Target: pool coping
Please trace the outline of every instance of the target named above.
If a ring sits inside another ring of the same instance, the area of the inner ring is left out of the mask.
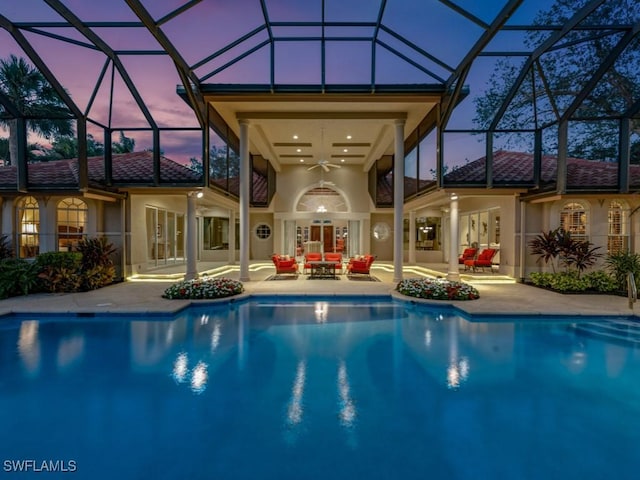
[[[613,319],[631,321],[640,321],[640,316],[632,310],[626,313],[620,312],[603,312],[539,311],[515,311],[501,310],[497,306],[494,311],[481,311],[472,307],[477,300],[432,300],[407,296],[391,289],[388,293],[374,292],[370,293],[302,292],[246,292],[236,295],[215,299],[163,300],[160,305],[154,304],[154,308],[145,307],[128,309],[120,307],[103,309],[78,306],[66,309],[30,309],[27,301],[24,306],[0,309],[0,321],[7,319],[21,319],[46,316],[52,318],[71,317],[75,319],[103,317],[122,318],[127,317],[132,318],[152,316],[156,318],[168,319],[176,316],[188,309],[211,305],[221,305],[239,303],[262,298],[283,299],[291,301],[295,299],[306,300],[325,298],[381,300],[393,300],[403,302],[409,305],[415,304],[429,306],[447,311],[452,311],[469,321],[476,322],[526,320],[544,320],[548,321],[574,319]],[[83,295],[81,294],[37,294],[39,298],[59,298],[65,295]]]

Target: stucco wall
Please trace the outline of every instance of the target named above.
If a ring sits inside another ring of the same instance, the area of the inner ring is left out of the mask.
[[[282,171],[277,174],[277,192],[274,197],[273,206],[275,212],[294,212],[296,208],[296,203],[304,193],[312,187],[318,185],[321,180],[333,182],[332,188],[339,192],[343,193],[351,212],[368,212],[370,207],[368,189],[368,176],[362,169],[346,165],[338,169],[333,169],[323,174],[321,168],[316,168],[310,171],[306,169],[311,165],[296,165],[294,166],[283,166]]]
[[[376,213],[371,215],[370,227],[367,233],[370,243],[371,254],[375,255],[377,260],[386,261],[393,261],[393,246],[394,240],[393,221],[394,217],[392,213],[387,214],[380,213]],[[389,237],[385,240],[379,240],[373,237],[373,231],[377,223],[386,224],[389,229]]]
[[[251,260],[269,260],[274,252],[274,227],[275,229],[273,214],[266,212],[262,212],[260,213],[252,213],[250,219],[250,246],[251,244],[250,257]],[[256,227],[261,224],[267,224],[271,229],[271,236],[266,239],[261,239],[256,236]]]

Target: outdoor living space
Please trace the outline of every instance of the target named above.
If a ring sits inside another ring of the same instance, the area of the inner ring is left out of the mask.
[[[477,287],[481,297],[473,301],[448,302],[444,301],[431,301],[432,305],[452,304],[463,312],[471,314],[500,315],[633,315],[636,311],[630,306],[627,298],[613,295],[565,295],[526,285],[495,275],[469,275],[463,280]],[[168,286],[182,278],[182,273],[168,269],[163,276],[157,275],[153,279],[146,276],[134,277],[128,281],[93,291],[73,294],[39,294],[8,298],[0,302],[0,315],[12,313],[75,313],[92,312],[98,313],[174,312],[189,304],[208,301],[167,300],[160,297]],[[380,264],[374,268],[372,274],[378,281],[353,281],[342,275],[339,281],[309,280],[301,274],[297,279],[277,281],[268,280],[275,270],[266,262],[254,262],[250,270],[251,280],[244,283],[245,295],[262,295],[290,297],[297,296],[309,297],[358,296],[364,300],[368,297],[394,295],[393,269],[387,264]],[[200,265],[202,275],[221,276],[237,279],[239,274],[237,266],[210,263]],[[405,269],[405,278],[444,273],[446,265],[430,265],[422,267]],[[226,302],[230,300],[223,299],[217,302]]]

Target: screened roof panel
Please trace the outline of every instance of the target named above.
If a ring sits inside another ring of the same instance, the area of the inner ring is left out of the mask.
[[[554,69],[565,68],[572,74],[562,86],[549,79],[552,96],[545,91],[542,76],[535,74],[537,121],[552,119],[554,104],[565,110],[596,73],[599,63],[586,56],[598,44],[606,45],[605,52],[622,53],[593,91],[605,91],[617,71],[628,67],[633,91],[628,97],[638,102],[638,41],[616,52],[615,44],[628,30],[628,25],[640,19],[640,3],[629,0],[607,0],[578,23],[579,28],[561,38],[558,30],[590,1],[521,0],[501,32],[488,29],[510,0],[330,0],[307,2],[296,0],[264,0],[266,16],[260,0],[205,0],[192,4],[187,0],[138,0],[156,22],[162,19],[158,39],[147,27],[125,0],[104,1],[94,0],[23,0],[3,3],[1,14],[11,22],[20,22],[15,31],[24,36],[82,110],[96,87],[106,56],[79,45],[92,43],[73,26],[59,28],[31,24],[35,22],[67,22],[55,9],[67,8],[83,22],[101,22],[87,27],[113,51],[163,51],[163,55],[119,55],[118,60],[126,65],[127,73],[147,107],[159,125],[174,121],[168,110],[184,114],[184,101],[175,95],[175,88],[186,76],[193,83],[269,84],[273,78],[277,84],[364,83],[407,85],[413,83],[454,84],[467,61],[472,61],[470,75],[463,81],[470,85],[471,97],[482,95],[490,86],[487,72],[495,71],[498,62],[531,67],[533,62],[521,57],[485,57],[476,55],[532,51],[551,37],[554,41],[540,59],[547,78]],[[110,124],[148,122],[129,87],[117,71]],[[110,69],[99,89],[89,116],[108,123],[110,99]],[[0,29],[0,56],[5,57],[10,53],[29,56],[4,29]],[[318,39],[323,34],[330,37],[365,37],[371,42],[326,42],[324,57]],[[510,103],[494,109],[521,121],[526,109]],[[516,67],[502,89],[520,91],[529,87],[513,85],[520,73]],[[276,37],[303,37],[313,41],[276,41],[271,59],[272,34]],[[326,21],[369,25],[307,26],[303,22],[319,22]],[[462,118],[472,118],[471,99],[460,103]],[[549,25],[549,30],[512,31],[533,23]],[[616,99],[615,113],[630,103],[623,94],[624,100]],[[486,34],[488,43],[476,51],[471,50]],[[294,26],[284,27],[277,22],[290,22]],[[375,78],[371,79],[371,67],[375,64]],[[185,75],[177,76],[175,64]],[[74,62],[84,67],[80,74]],[[40,34],[28,31],[39,28]],[[576,114],[590,105],[586,103]],[[106,27],[105,22],[117,22]]]
[[[144,27],[130,28],[103,28],[95,27],[91,29],[104,41],[108,44],[111,49],[117,51],[124,50],[128,51],[139,50],[162,51],[158,43],[148,30]]]
[[[366,84],[370,82],[371,78],[371,47],[369,43],[363,42],[330,42],[326,48],[326,82],[330,84]]]
[[[381,0],[325,0],[325,6],[326,12],[325,16],[326,21],[335,22],[355,22],[376,22],[378,17],[379,11],[382,4]]]
[[[237,40],[265,23],[259,1],[251,0],[235,0],[231,2],[219,2],[203,1],[181,14],[171,19],[162,25],[162,29],[174,46],[190,65],[194,65],[211,54]],[[151,2],[147,0],[145,4]]]
[[[426,0],[419,2],[388,2],[383,19],[383,24],[387,27],[445,63],[455,66],[459,63],[483,31],[481,27],[436,0]],[[414,21],[417,17],[421,21]]]
[[[45,3],[41,0],[23,0],[19,1],[7,1],[3,2],[0,14],[8,18],[14,22],[41,22],[62,21],[61,17],[56,13]]]
[[[139,22],[139,20],[133,12],[127,6],[123,0],[110,1],[64,0],[55,0],[71,11],[83,22]],[[55,10],[55,4],[51,7]]]
[[[272,22],[317,22],[321,21],[321,2],[301,2],[298,0],[283,0],[273,1],[265,0],[268,18]],[[259,1],[254,3],[259,5]]]
[[[122,58],[122,62],[134,83],[137,87],[140,95],[159,127],[179,126],[184,127],[197,127],[198,123],[193,111],[185,102],[174,102],[176,85],[180,83],[180,79],[173,63],[167,55],[148,58],[144,63],[139,63],[137,56],[126,56]],[[158,83],[159,78],[164,80]]]
[[[54,40],[43,36],[25,32],[25,36],[40,55],[47,66],[68,92],[74,102],[80,110],[85,111],[88,105],[93,89],[87,87],[95,85],[105,64],[106,57],[102,52],[66,42]]]
[[[636,37],[620,55],[603,76],[596,86],[577,111],[575,116],[604,117],[611,115],[621,115],[634,105],[640,97],[640,71],[637,67],[640,63],[640,37]]]

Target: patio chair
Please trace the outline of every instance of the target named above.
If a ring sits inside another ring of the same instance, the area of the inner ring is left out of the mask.
[[[308,262],[315,261],[322,261],[322,253],[318,252],[308,252],[304,257],[304,264],[303,273],[306,274],[308,273],[311,267],[310,263]]]
[[[458,263],[461,264],[466,265],[465,261],[475,259],[478,249],[476,248],[466,248],[461,255],[458,260]]]
[[[342,267],[343,269],[342,260],[342,253],[336,253],[328,252],[324,254],[324,261],[333,263],[334,270],[339,271],[339,273],[342,273]]]
[[[275,266],[276,270],[276,275],[285,274],[294,274],[296,277],[298,274],[298,265],[296,259],[287,255],[285,256],[277,254],[272,255],[272,260]]]
[[[370,269],[373,262],[375,258],[373,255],[363,255],[365,256],[351,258],[347,266],[347,276],[350,276],[354,274],[359,274],[366,275],[371,277],[370,273]]]
[[[487,248],[480,253],[476,259],[469,259],[464,261],[465,269],[471,268],[475,272],[477,268],[481,268],[483,272],[485,268],[491,268],[493,259],[497,252],[497,249]]]

